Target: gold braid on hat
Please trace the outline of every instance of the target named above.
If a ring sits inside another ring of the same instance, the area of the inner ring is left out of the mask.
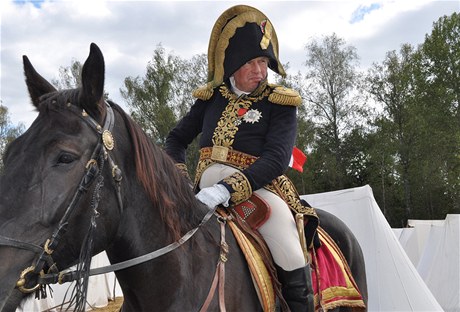
[[[224,67],[225,51],[229,44],[229,40],[234,36],[237,29],[244,26],[247,23],[256,23],[264,28],[264,35],[260,44],[262,49],[266,49],[271,41],[277,64],[277,70],[280,75],[286,76],[284,69],[278,58],[279,53],[278,46],[278,41],[276,33],[269,19],[260,11],[252,7],[245,5],[237,5],[226,10],[218,19],[214,25],[211,34],[208,49],[208,88],[214,88],[222,84],[224,75]]]

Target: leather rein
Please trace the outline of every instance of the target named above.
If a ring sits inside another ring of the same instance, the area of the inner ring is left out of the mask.
[[[53,234],[46,241],[43,246],[21,241],[0,235],[0,246],[6,246],[31,251],[40,255],[34,264],[22,271],[16,286],[22,293],[32,293],[49,284],[62,283],[73,281],[82,277],[79,271],[68,271],[58,272],[57,267],[51,256],[58,244],[61,237],[66,233],[70,216],[77,206],[82,195],[87,192],[93,183],[101,177],[104,164],[108,159],[111,168],[112,176],[115,182],[117,190],[117,197],[120,213],[123,214],[123,205],[121,197],[121,188],[122,172],[114,162],[109,152],[114,148],[114,140],[111,132],[114,125],[114,113],[110,105],[106,102],[107,114],[103,128],[90,116],[84,111],[69,103],[67,107],[90,125],[97,134],[99,139],[90,159],[86,164],[85,173],[80,182],[78,188]],[[189,231],[178,240],[164,247],[147,254],[129,260],[106,266],[89,270],[88,276],[97,275],[124,269],[149,261],[172,251],[179,247],[192,237],[202,225],[206,223],[215,212],[215,208],[209,210],[197,227]],[[32,287],[26,287],[27,279],[30,275],[36,277],[37,283]],[[97,215],[97,201],[92,200],[93,210]],[[49,268],[47,273],[44,273],[45,265]],[[100,196],[98,194],[93,194],[93,199]],[[96,185],[95,192],[99,189]]]

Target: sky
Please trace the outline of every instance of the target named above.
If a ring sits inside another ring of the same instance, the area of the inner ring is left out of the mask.
[[[295,74],[305,68],[306,53],[305,46],[310,42],[335,33],[349,45],[354,46],[360,59],[360,69],[365,70],[375,63],[382,63],[387,52],[400,49],[401,45],[407,43],[415,47],[423,43],[425,36],[431,32],[433,24],[441,17],[460,11],[460,0],[448,0],[438,1],[419,0],[287,1],[145,1],[59,0],[20,1],[0,0],[0,101],[8,109],[11,122],[15,125],[21,123],[28,127],[37,116],[28,95],[23,73],[22,56],[26,54],[37,71],[49,81],[59,78],[59,67],[70,67],[73,59],[83,63],[88,56],[90,43],[95,42],[103,52],[106,65],[106,91],[111,99],[126,108],[120,93],[125,77],[144,77],[147,64],[152,58],[154,50],[161,44],[167,52],[185,59],[207,52],[210,31],[219,15],[233,5],[244,4],[256,7],[267,15],[276,30],[280,47],[279,57],[282,63],[289,63],[288,73]]]

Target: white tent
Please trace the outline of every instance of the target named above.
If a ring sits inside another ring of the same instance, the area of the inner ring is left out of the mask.
[[[408,225],[412,227],[415,232],[416,239],[409,243],[405,246],[406,250],[410,248],[413,242],[423,242],[423,247],[416,265],[418,272],[439,303],[445,311],[460,311],[460,215],[453,215],[451,214],[446,216],[446,220],[409,220]]]
[[[414,266],[417,267],[424,251],[426,243],[430,234],[430,232],[433,226],[444,226],[444,220],[421,220],[409,219],[407,225],[409,226],[405,228],[393,228],[393,231],[398,239],[401,245],[410,259]]]
[[[401,246],[377,204],[374,198],[370,186],[302,196],[314,207],[325,210],[337,216],[348,225],[360,243],[365,257],[369,300],[368,307],[369,311],[443,311],[441,307],[423,281]]]
[[[423,250],[424,245],[416,239],[420,237],[416,232],[416,228],[393,228],[393,231],[401,245],[405,251],[414,266],[417,265]],[[422,248],[419,246],[422,245]]]

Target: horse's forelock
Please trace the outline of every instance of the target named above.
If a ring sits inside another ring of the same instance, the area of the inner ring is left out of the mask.
[[[85,111],[97,121],[102,124],[106,114],[106,107],[104,99],[102,98],[96,103],[90,103],[80,96],[81,94],[81,89],[79,88],[77,89],[72,89],[62,90],[46,94],[40,97],[40,101],[38,107],[39,112],[43,112],[52,109],[60,109],[65,108],[69,105],[73,105],[78,107]]]

